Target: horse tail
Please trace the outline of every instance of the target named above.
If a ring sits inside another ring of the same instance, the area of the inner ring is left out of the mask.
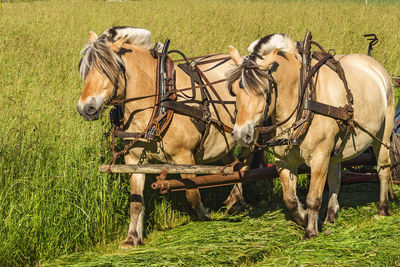
[[[391,171],[392,179],[395,180],[400,180],[400,141],[394,131],[392,134],[390,140],[390,146],[391,148],[390,153],[391,167]]]

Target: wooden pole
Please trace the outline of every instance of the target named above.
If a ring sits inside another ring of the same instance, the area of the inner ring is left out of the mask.
[[[99,168],[100,172],[123,173],[138,173],[155,174],[159,174],[165,170],[169,174],[221,174],[221,170],[223,174],[233,174],[233,167],[214,166],[204,165],[181,165],[159,164],[145,164],[141,165],[131,164],[125,165],[112,165],[109,170],[110,165],[101,165]]]

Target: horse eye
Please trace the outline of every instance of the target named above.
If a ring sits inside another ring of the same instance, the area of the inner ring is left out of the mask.
[[[239,87],[242,89],[244,89],[244,87],[241,79],[239,82]]]

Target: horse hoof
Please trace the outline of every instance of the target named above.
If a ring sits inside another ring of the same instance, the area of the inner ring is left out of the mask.
[[[212,219],[209,213],[207,212],[208,213],[204,213],[202,217],[198,218],[202,221],[211,221]]]
[[[334,224],[336,222],[337,212],[332,208],[328,208],[325,220],[324,219],[324,224]]]
[[[144,245],[144,243],[140,238],[136,238],[134,239],[128,239],[123,242],[120,246],[120,249],[124,250],[133,248],[135,247]]]
[[[389,213],[389,206],[387,202],[379,202],[378,207],[377,215],[383,216],[387,216],[391,215]]]
[[[382,216],[390,216],[389,212],[387,210],[383,209],[378,209],[377,214],[377,215]]]
[[[319,235],[314,231],[306,230],[305,234],[305,238],[307,239],[311,239],[316,237]]]
[[[233,214],[239,214],[245,211],[246,209],[246,204],[244,200],[239,200],[230,207],[227,210],[228,214],[232,215]]]
[[[328,218],[327,216],[324,222],[324,224],[334,224],[336,223],[336,219],[333,215],[333,217],[329,216]]]

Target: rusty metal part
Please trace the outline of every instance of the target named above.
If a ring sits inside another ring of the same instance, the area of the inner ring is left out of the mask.
[[[158,180],[150,186],[155,190],[159,189],[161,193],[167,190],[174,191],[180,191],[188,189],[199,188],[203,188],[223,186],[237,183],[260,180],[260,179],[265,178],[265,179],[277,177],[277,172],[275,166],[271,167],[255,169],[252,169],[243,173],[237,172],[231,175],[216,175],[198,176],[191,178],[186,178],[178,180],[173,179],[160,182]]]
[[[172,191],[181,191],[194,188],[205,188],[222,186],[245,182],[256,181],[266,179],[272,179],[279,176],[275,166],[247,170],[244,172],[235,172],[229,175],[215,175],[197,176],[192,178],[164,180],[160,181],[158,180],[150,186],[155,190],[159,189],[161,192]],[[350,160],[342,162],[343,167],[350,166],[371,164],[375,165],[376,161],[372,155],[368,153],[364,153],[359,156]],[[307,165],[303,164],[298,168],[298,174],[303,174],[310,173],[310,169]],[[363,181],[365,182],[376,179],[371,176],[366,176],[367,180]],[[351,179],[349,179],[344,181],[345,184],[350,183]],[[352,183],[354,183],[359,180],[353,178]]]
[[[158,184],[159,182],[162,186],[162,189],[160,189],[160,193],[163,194],[167,193],[169,189],[170,189],[168,185],[164,185],[164,183],[166,180],[167,174],[168,174],[166,170],[162,170],[159,176],[156,177]]]

